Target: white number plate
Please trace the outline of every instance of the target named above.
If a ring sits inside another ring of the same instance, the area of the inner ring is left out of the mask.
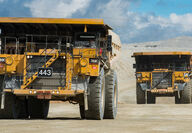
[[[41,77],[51,77],[52,75],[53,70],[50,66],[49,68],[38,68],[38,76]]]

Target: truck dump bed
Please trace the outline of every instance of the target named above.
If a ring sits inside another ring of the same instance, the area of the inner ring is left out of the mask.
[[[148,55],[192,55],[192,53],[190,52],[184,52],[177,51],[173,52],[137,52],[133,53],[133,57],[137,56]]]

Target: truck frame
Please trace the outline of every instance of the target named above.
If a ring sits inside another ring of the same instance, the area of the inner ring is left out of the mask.
[[[34,18],[20,18],[2,17],[0,20],[0,26],[1,32],[0,37],[1,41],[0,48],[0,73],[1,93],[0,97],[1,103],[0,118],[47,118],[48,114],[50,101],[55,100],[68,101],[74,104],[79,104],[80,114],[82,119],[115,119],[117,112],[118,95],[117,76],[114,70],[111,69],[111,63],[110,63],[114,56],[113,49],[120,49],[121,45],[113,42],[113,37],[109,33],[112,28],[105,24],[102,19],[68,19]]]

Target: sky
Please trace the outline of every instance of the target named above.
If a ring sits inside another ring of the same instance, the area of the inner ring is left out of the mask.
[[[0,17],[37,17],[60,18],[103,18],[105,23],[111,26],[116,33],[120,35],[122,43],[135,43],[151,41],[155,41],[164,40],[181,36],[192,36],[192,0],[0,0]]]

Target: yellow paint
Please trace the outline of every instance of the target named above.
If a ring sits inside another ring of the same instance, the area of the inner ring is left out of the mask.
[[[70,90],[71,88],[72,83],[73,69],[73,60],[70,54],[69,53],[65,54],[67,55],[66,62],[66,87],[62,89],[65,89]]]
[[[190,77],[184,77],[184,73],[188,73],[188,74],[191,72],[187,71],[178,71],[173,73],[175,74],[173,75],[176,82],[177,81],[188,82],[190,79]]]
[[[143,82],[150,81],[152,77],[151,74],[151,72],[137,72],[137,74],[140,73],[142,74],[142,77],[141,78],[137,78],[137,82]]]
[[[104,23],[103,19],[79,19],[71,18],[73,19],[65,18],[26,18],[10,17],[0,17],[0,23],[32,23],[47,24],[82,24],[97,25],[104,25]]]
[[[1,67],[0,74],[16,74],[20,75],[23,74],[23,65],[22,63],[24,59],[24,55],[19,55],[13,54],[15,55],[7,54],[0,54],[0,57],[3,57],[9,60],[7,61],[5,61],[9,64],[4,63],[6,64],[2,65],[5,67]]]
[[[85,25],[84,30],[84,32],[87,32],[87,25]]]
[[[48,62],[52,59],[51,63],[52,62],[58,58],[62,57],[60,58],[66,59],[66,85],[64,88],[60,87],[59,86],[57,90],[52,90],[55,92],[51,95],[58,95],[56,96],[65,95],[73,95],[84,93],[84,91],[82,90],[71,90],[72,78],[78,76],[99,76],[100,67],[100,63],[96,64],[91,64],[89,61],[90,58],[98,58],[99,54],[99,53],[98,49],[94,48],[74,48],[72,54],[63,52],[63,53],[58,52],[57,50],[49,49],[45,51],[41,49],[37,52],[35,52],[36,47],[35,43],[27,43],[21,45],[24,46],[26,45],[25,53],[23,55],[9,54],[0,54],[0,57],[4,57],[7,58],[7,62],[6,60],[7,65],[3,64],[0,64],[0,74],[20,75],[24,75],[23,84],[21,88],[21,89],[14,90],[10,90],[8,89],[4,91],[9,92],[11,92],[16,95],[31,95],[35,96],[37,94],[34,92],[38,90],[38,88],[34,90],[28,88],[28,87],[37,77],[37,72],[31,77],[30,78],[26,78],[27,70],[26,71],[27,65],[27,56],[43,56],[48,55],[53,57],[41,67],[48,67],[52,64]],[[106,36],[108,33],[108,29],[112,29],[109,26],[105,25],[103,19],[65,19],[59,18],[61,19],[53,18],[26,18],[6,17],[0,17],[0,24],[2,25],[10,23],[14,25],[15,24],[33,24],[31,25],[40,24],[46,24],[73,25],[80,25],[84,26],[84,32],[88,32],[90,25],[98,25],[103,28],[106,32]],[[83,58],[87,61],[87,65],[80,65],[81,63],[80,62]],[[104,37],[101,39],[105,40],[108,38]],[[58,93],[54,93],[58,91],[60,92]],[[46,91],[51,91],[49,90],[43,90]],[[9,47],[13,47],[12,45]],[[118,49],[118,45],[117,48],[115,49]],[[115,48],[115,43],[114,46]]]
[[[73,51],[73,56],[81,56],[90,58],[94,58],[99,55],[98,50],[97,50],[94,48],[74,48]]]
[[[5,65],[5,67],[1,69],[0,74],[10,73],[11,74],[19,74],[24,76],[23,83],[23,84],[20,89],[14,92],[14,93],[19,95],[23,93],[25,94],[29,92],[27,91],[30,89],[26,89],[37,77],[37,71],[31,78],[27,79],[26,77],[27,71],[27,56],[36,56],[40,55],[41,56],[48,55],[53,57],[44,65],[41,67],[48,67],[59,57],[65,57],[66,59],[66,87],[64,88],[59,87],[58,90],[62,91],[63,90],[71,90],[72,78],[74,76],[78,76],[76,75],[83,76],[99,76],[100,64],[91,64],[89,61],[90,58],[98,58],[98,54],[99,55],[97,50],[93,48],[83,48],[81,49],[74,49],[73,52],[73,58],[71,54],[67,53],[58,53],[58,51],[56,49],[55,51],[47,49],[47,51],[39,50],[39,52],[28,52],[24,54],[26,55],[19,55],[1,54],[0,57],[4,57],[6,58],[8,57],[12,59],[9,63],[7,63],[11,65]],[[83,59],[86,60],[87,64],[88,65],[84,66],[80,65],[80,61]],[[54,60],[52,61],[50,63],[50,60]]]
[[[99,55],[97,50],[94,48],[80,48],[82,49],[78,48],[79,49],[75,48],[74,50],[73,48],[74,64],[74,75],[84,75],[95,76],[99,76],[99,74],[100,64],[90,64],[89,61],[90,58],[97,58],[98,54]],[[82,58],[84,61],[85,59],[87,63],[88,62],[89,63],[85,66],[82,66],[81,63]]]
[[[30,85],[38,76],[38,72],[34,72],[36,73],[29,78],[28,79],[26,78],[27,68],[25,64],[25,66],[24,69],[23,78],[24,76],[23,85],[22,84],[21,89],[26,89],[26,87]],[[47,53],[48,56],[50,52],[52,54],[52,56],[42,67],[46,68],[50,66],[50,65],[56,61],[59,56],[59,52],[57,50],[53,52],[55,52],[54,54],[51,50],[49,53]],[[27,53],[25,56],[25,59],[26,60],[26,58],[28,55]],[[25,63],[26,64],[27,64],[26,61],[25,60]],[[43,53],[38,54],[40,55]]]
[[[30,89],[24,89],[26,90],[18,89],[13,90],[9,89],[6,89],[3,91],[8,92],[13,92],[13,94],[21,96],[27,96],[25,95],[33,96],[37,96],[37,92],[40,91],[46,92],[50,92],[51,95],[60,96],[74,96],[79,94],[83,94],[85,92],[82,90],[46,90]]]
[[[187,71],[174,71],[172,75],[172,88],[174,88],[174,84],[177,82],[189,82],[190,78],[191,77],[184,77],[184,73],[188,73],[188,74],[191,72]],[[142,75],[142,77],[141,78],[137,78],[137,82],[141,83],[144,82],[148,82],[146,81],[150,82],[150,83],[152,87],[152,81],[151,83],[153,76],[152,78],[152,73],[155,72],[173,72],[169,70],[166,70],[162,71],[163,69],[160,71],[146,72],[139,72],[135,73],[137,74],[141,73]]]

